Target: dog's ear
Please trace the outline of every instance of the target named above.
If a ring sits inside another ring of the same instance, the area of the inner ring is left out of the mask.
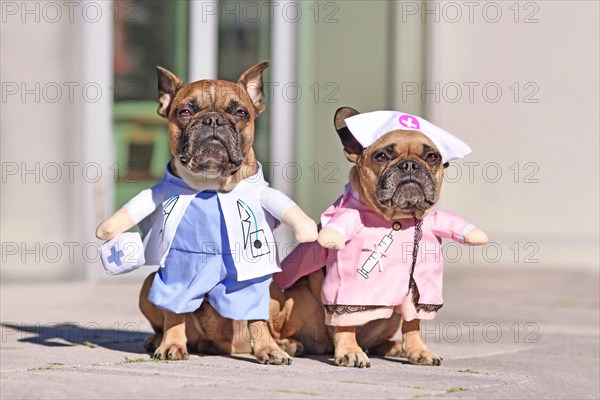
[[[157,110],[158,115],[166,118],[168,114],[171,104],[177,92],[183,85],[183,81],[174,74],[166,69],[159,66],[157,66],[158,88],[158,100],[159,106]]]
[[[337,132],[344,147],[343,151],[348,161],[355,163],[364,150],[363,146],[357,141],[348,128],[345,122],[345,119],[359,114],[358,110],[348,107],[341,107],[336,112],[334,118],[334,125]]]
[[[263,112],[265,107],[262,101],[264,97],[263,86],[263,79],[262,72],[270,65],[270,61],[265,61],[250,68],[242,74],[238,81],[239,83],[243,85],[249,96],[255,108],[257,115]]]

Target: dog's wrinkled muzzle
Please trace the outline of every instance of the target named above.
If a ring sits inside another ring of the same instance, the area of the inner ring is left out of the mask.
[[[179,158],[182,165],[189,170],[193,172],[209,172],[230,171],[238,169],[243,162],[244,158],[238,133],[234,131],[230,125],[216,118],[201,119],[195,124],[189,127],[182,135],[180,146]]]
[[[418,161],[411,159],[403,159],[387,170],[379,180],[377,194],[377,199],[381,206],[411,214],[418,210],[423,211],[428,209],[436,202],[436,196],[435,181],[427,170]]]

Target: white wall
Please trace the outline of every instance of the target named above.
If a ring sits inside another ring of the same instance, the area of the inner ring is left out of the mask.
[[[440,100],[436,102],[433,95],[427,95],[426,112],[432,121],[461,137],[473,147],[473,154],[463,161],[479,163],[474,169],[473,182],[469,182],[468,170],[462,162],[462,177],[458,182],[445,184],[441,206],[458,212],[488,231],[492,239],[502,245],[502,263],[514,265],[515,250],[508,247],[516,241],[522,249],[516,260],[520,263],[539,246],[539,251],[531,258],[543,266],[590,266],[598,269],[599,223],[599,31],[599,3],[586,1],[560,2],[530,2],[527,9],[520,3],[519,23],[514,22],[513,2],[498,2],[503,14],[498,23],[485,21],[482,5],[474,10],[472,24],[468,20],[467,7],[462,7],[462,19],[454,24],[448,21],[455,19],[454,10],[440,8],[440,21],[436,23],[428,16],[429,41],[427,90],[440,83]],[[452,90],[453,82],[463,88],[463,97],[455,103],[456,92]],[[477,82],[472,103],[465,82]],[[491,101],[495,95],[492,86],[501,87],[503,96],[496,102]],[[511,87],[517,81],[520,88],[520,98],[516,102]],[[528,104],[523,97],[535,88],[540,90],[529,99],[538,102]],[[487,99],[483,97],[482,89],[486,83],[491,83]],[[486,18],[495,19],[494,9],[488,6]],[[524,23],[525,16],[532,14],[538,22]],[[510,167],[519,164],[519,177]],[[497,170],[501,171],[502,177],[495,183]],[[525,183],[527,176],[538,182]],[[443,86],[450,83],[444,96]],[[482,172],[487,163],[487,176]]]
[[[75,186],[64,178],[56,180],[56,169],[53,163],[61,166],[61,173],[68,172],[62,163],[75,161],[74,129],[77,101],[69,101],[68,88],[64,82],[78,82],[74,60],[76,29],[75,24],[63,23],[48,23],[41,17],[37,23],[34,15],[26,15],[23,23],[21,14],[6,15],[3,8],[3,21],[1,27],[1,73],[2,91],[1,146],[2,180],[1,200],[2,264],[0,271],[2,279],[63,277],[72,275],[72,265],[65,261],[64,256],[54,262],[57,252],[52,243],[58,243],[61,251],[66,250],[62,243],[75,239],[76,221],[70,211],[76,208],[74,197]],[[82,91],[80,87],[73,92],[79,99]],[[57,86],[64,91],[55,103],[58,95]],[[28,174],[21,174],[26,169],[34,171]],[[23,89],[33,92],[23,95]],[[30,253],[21,253],[24,249],[33,251]],[[41,254],[45,247],[47,255]],[[13,176],[13,167],[18,168]],[[19,93],[11,94],[15,89]]]
[[[98,218],[104,217],[112,199],[112,173],[108,156],[113,153],[110,143],[112,93],[111,38],[113,15],[109,9],[111,2],[75,2],[71,4],[56,2],[3,2],[1,32],[1,81],[2,85],[1,152],[2,181],[1,200],[1,230],[2,252],[0,275],[2,281],[84,278],[98,266],[97,243],[93,233]]]

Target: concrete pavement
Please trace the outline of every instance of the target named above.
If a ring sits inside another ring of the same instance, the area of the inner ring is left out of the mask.
[[[441,367],[412,366],[401,359],[373,359],[370,369],[352,369],[333,366],[330,356],[310,356],[294,359],[292,366],[266,366],[257,364],[250,355],[226,357],[192,355],[188,362],[152,362],[141,345],[151,330],[137,308],[137,296],[140,283],[112,283],[92,285],[83,283],[1,285],[0,398],[5,399],[28,398],[145,398],[249,398],[274,399],[365,398],[384,399],[407,398],[599,398],[599,271],[571,269],[553,270],[540,267],[528,268],[486,266],[452,267],[447,268],[444,292],[445,304],[435,320],[423,325],[423,334],[430,348],[445,357]]]

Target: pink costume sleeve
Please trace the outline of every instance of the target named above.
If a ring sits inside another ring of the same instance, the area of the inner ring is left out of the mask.
[[[347,242],[353,238],[363,227],[359,210],[351,208],[344,208],[336,212],[325,226],[325,227],[332,228],[340,232]]]
[[[439,237],[451,239],[460,243],[464,243],[464,236],[473,229],[475,228],[475,226],[453,212],[447,211],[436,211],[430,215],[431,221],[431,227],[434,234]]]
[[[327,259],[327,249],[322,248],[316,241],[311,243],[300,243],[281,263],[282,272],[275,274],[273,278],[280,288],[284,290],[290,287],[299,279],[325,266]],[[321,217],[322,222],[318,227],[320,231],[322,225],[328,226],[333,220],[338,221],[329,227],[339,230],[347,240],[351,237],[362,227],[358,211],[345,208],[345,202],[350,196],[348,190],[335,201],[328,209],[324,211]]]
[[[281,262],[282,272],[275,274],[273,279],[278,284],[280,288],[284,290],[290,287],[299,279],[325,266],[327,259],[327,250],[322,247],[316,242],[310,243],[303,243],[298,246]],[[340,231],[347,241],[353,237],[363,226],[360,220],[360,215],[357,210],[344,208],[335,212],[331,217],[326,226]]]

